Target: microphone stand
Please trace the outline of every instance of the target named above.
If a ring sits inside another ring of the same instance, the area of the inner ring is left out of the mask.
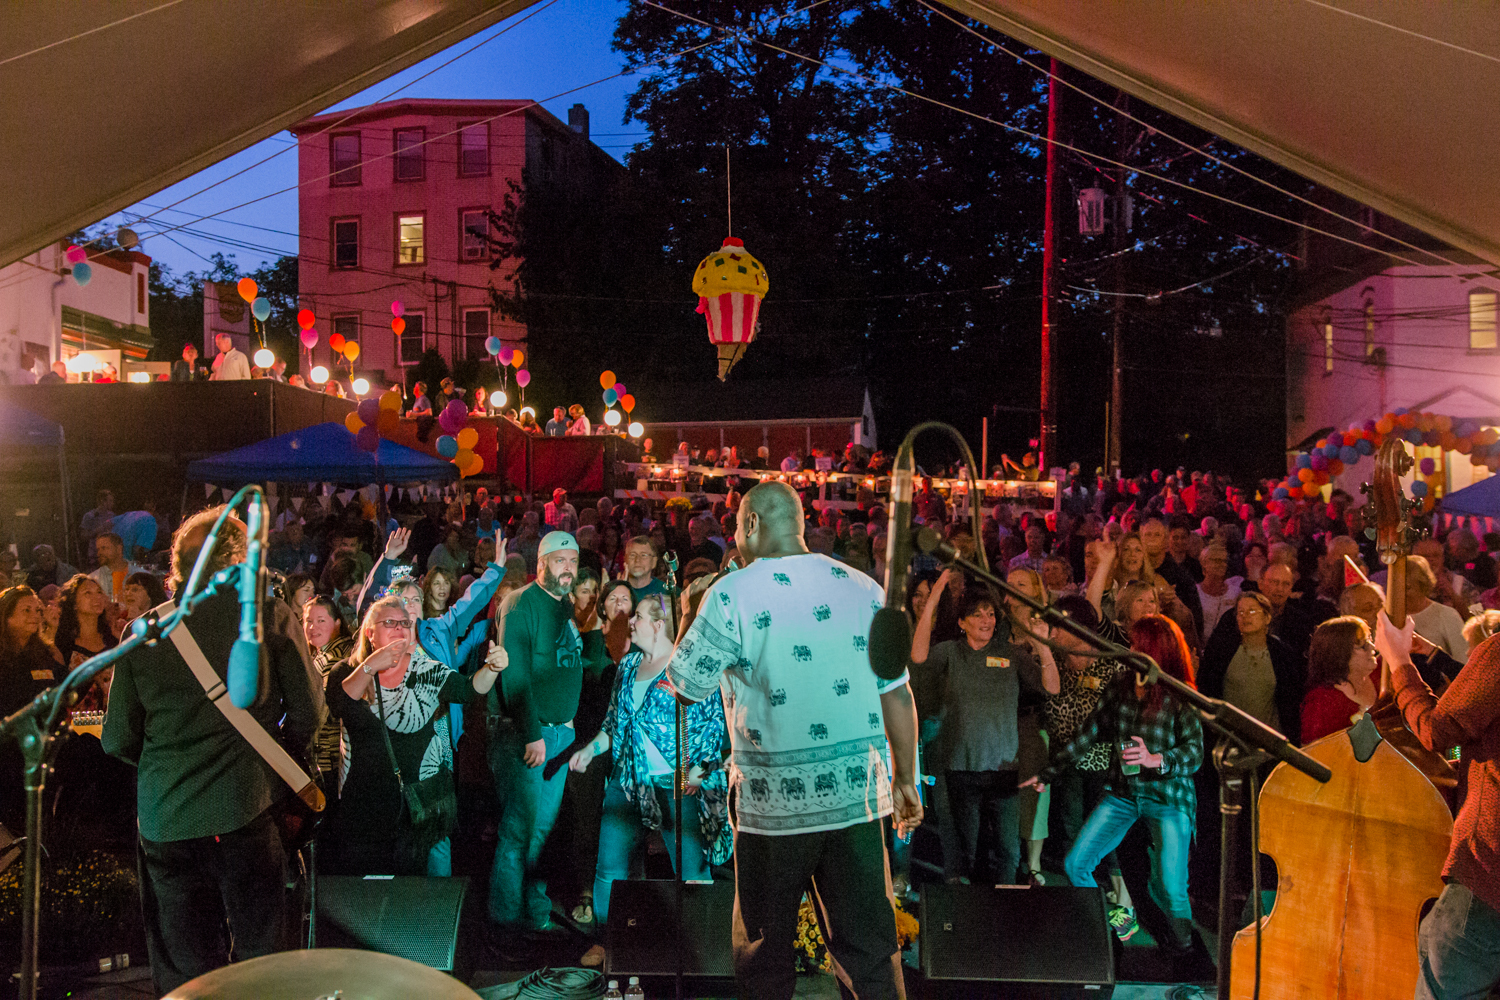
[[[189,617],[195,608],[231,579],[226,570],[218,573],[200,593],[196,587],[213,548],[207,539],[217,540],[218,531],[232,509],[248,493],[264,508],[262,488],[254,484],[243,487],[225,508],[202,547],[177,609],[161,620],[151,611],[131,624],[131,635],[114,647],[89,658],[67,674],[61,682],[37,695],[31,702],[0,722],[0,740],[15,739],[23,753],[26,816],[20,909],[22,918],[20,988],[20,1000],[36,1000],[38,993],[38,972],[41,893],[40,871],[44,788],[58,746],[68,736],[66,710],[77,701],[80,693],[98,674],[137,648],[154,645]]]
[[[1088,643],[1099,654],[1124,662],[1149,684],[1160,684],[1197,711],[1202,722],[1226,738],[1226,742],[1214,751],[1214,763],[1219,772],[1221,809],[1224,816],[1220,873],[1217,960],[1218,996],[1228,999],[1233,926],[1227,911],[1232,861],[1230,850],[1230,819],[1244,809],[1246,775],[1253,782],[1253,769],[1270,758],[1280,761],[1323,784],[1333,776],[1329,769],[1291,744],[1282,735],[1227,702],[1201,694],[1197,689],[1163,672],[1149,656],[1107,640],[1053,606],[1043,605],[978,564],[964,558],[933,530],[924,528],[918,535],[917,546],[924,551],[983,580],[1017,602],[1030,608],[1053,629],[1060,629]]]

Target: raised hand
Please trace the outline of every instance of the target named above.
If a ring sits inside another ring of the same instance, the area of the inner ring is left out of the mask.
[[[410,529],[402,528],[396,528],[388,538],[384,553],[384,558],[393,560],[399,557],[407,548],[411,533]]]

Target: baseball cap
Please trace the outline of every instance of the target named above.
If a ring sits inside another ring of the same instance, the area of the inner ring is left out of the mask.
[[[578,545],[573,535],[564,531],[554,530],[543,536],[539,543],[537,556],[538,560],[543,559],[555,551],[564,550],[578,551]]]

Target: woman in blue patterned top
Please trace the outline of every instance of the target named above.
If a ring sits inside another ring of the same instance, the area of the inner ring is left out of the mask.
[[[1186,957],[1192,949],[1192,914],[1187,892],[1188,862],[1196,805],[1193,777],[1203,760],[1203,735],[1197,712],[1160,685],[1143,685],[1135,671],[1124,671],[1107,686],[1096,708],[1071,741],[1053,755],[1051,764],[1027,783],[1042,787],[1100,742],[1112,747],[1104,796],[1085,822],[1063,864],[1073,886],[1097,886],[1093,873],[1102,859],[1118,846],[1137,819],[1150,828],[1152,873],[1150,886],[1154,900],[1170,920],[1169,937],[1163,945],[1178,957]],[[1132,648],[1153,658],[1164,673],[1192,685],[1191,656],[1181,629],[1170,619],[1154,613],[1141,618],[1130,627]]]
[[[675,846],[673,787],[677,758],[675,734],[675,697],[663,673],[675,649],[665,595],[651,594],[640,599],[630,620],[633,648],[620,662],[616,682],[601,732],[569,760],[572,771],[583,772],[596,755],[613,750],[613,768],[605,792],[593,902],[597,930],[601,932],[607,919],[612,881],[628,878],[631,853],[647,830],[659,830],[675,865]],[[728,781],[722,762],[730,747],[721,697],[716,693],[684,709],[689,766],[687,795],[683,802],[683,877],[689,880],[712,880],[709,865],[725,863],[733,849],[733,833],[727,818]],[[581,961],[590,966],[602,963],[605,951],[596,943]]]

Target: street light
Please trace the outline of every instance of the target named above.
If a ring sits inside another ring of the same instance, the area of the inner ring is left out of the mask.
[[[507,405],[508,399],[507,394],[502,390],[496,389],[490,396],[490,405],[496,409],[501,409]]]
[[[98,365],[98,360],[89,352],[79,352],[66,361],[67,370],[71,373],[78,374],[91,373]]]
[[[356,378],[351,382],[351,387],[356,395],[360,397],[369,392],[369,384],[367,380],[363,378]]]
[[[536,415],[535,409],[530,406],[523,406],[519,415],[524,417],[529,414],[534,418]]]
[[[253,359],[255,366],[264,369],[270,368],[275,362],[276,358],[272,351],[263,347],[255,352]]]
[[[632,421],[628,427],[628,432],[631,437],[638,438],[642,436],[644,432],[644,427],[642,423],[638,421]]]
[[[323,384],[327,382],[329,377],[329,370],[324,366],[319,365],[312,368],[309,374],[311,381],[317,384]]]
[[[621,422],[621,414],[616,410],[610,409],[605,412],[604,419],[605,423],[612,428],[618,426]]]

